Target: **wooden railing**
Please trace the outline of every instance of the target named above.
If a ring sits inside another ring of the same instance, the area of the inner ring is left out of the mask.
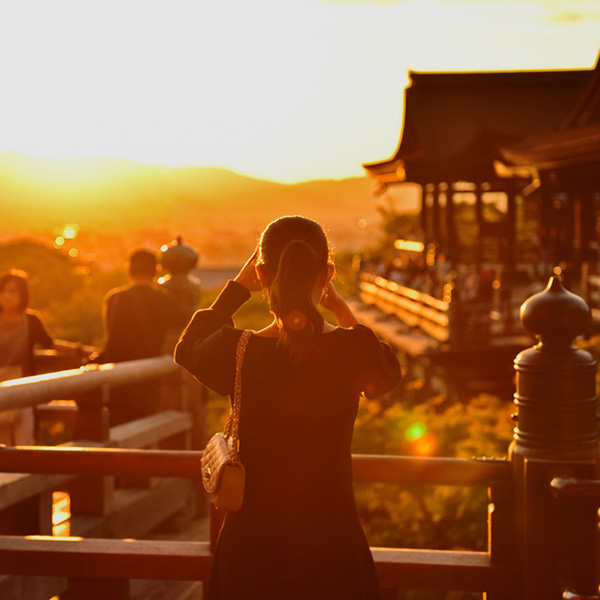
[[[489,339],[495,337],[523,334],[518,318],[518,310],[521,302],[463,302],[456,291],[448,294],[448,298],[443,300],[401,285],[379,276],[363,273],[360,278],[360,299],[364,304],[376,306],[383,314],[393,315],[410,328],[417,328],[435,341],[459,346],[465,344],[487,344]]]
[[[56,452],[76,450],[81,456],[87,447],[110,449],[114,453],[124,455],[131,448],[171,448],[185,451],[198,446],[193,440],[198,437],[196,429],[199,424],[193,411],[188,410],[190,386],[183,372],[167,357],[69,370],[0,383],[0,405],[2,409],[36,405],[55,399],[73,399],[68,411],[75,416],[75,433],[78,440],[50,449]],[[174,524],[184,524],[196,516],[198,487],[192,479],[158,475],[151,478],[138,470],[117,477],[102,470],[96,473],[84,468],[69,472],[49,468],[44,474],[38,467],[28,468],[25,464],[15,468],[0,469],[0,532],[4,534],[53,537],[52,509],[54,492],[66,492],[70,501],[70,519],[60,526],[72,536],[91,538],[138,538],[168,520]],[[109,428],[107,405],[111,387],[161,376],[163,386],[177,397],[177,402],[170,401],[165,410],[138,420]],[[0,598],[42,600],[64,592],[68,583],[56,573],[54,578],[0,577]],[[29,460],[39,461],[45,455],[40,447],[24,447]],[[18,571],[3,569],[1,573],[17,575]],[[0,452],[12,452],[13,448],[2,448]]]
[[[13,574],[59,576],[69,578],[69,598],[86,598],[86,578],[92,580],[96,591],[100,589],[114,599],[127,597],[128,579],[208,580],[213,555],[210,542],[167,542],[56,538],[44,536],[29,538],[2,536],[0,540],[0,570]],[[498,502],[491,513],[491,527],[496,527],[498,539],[493,541],[488,552],[435,551],[376,547],[372,550],[384,596],[392,598],[398,589],[420,589],[464,590],[494,593],[499,597],[510,598],[514,583],[514,569],[506,550],[511,531],[507,526],[512,510],[510,503]],[[147,450],[143,451],[89,448],[18,448],[0,448],[0,471],[96,476],[125,475],[166,476],[200,478],[200,452]],[[510,464],[506,461],[355,455],[353,461],[355,482],[391,482],[400,484],[471,485],[488,486],[493,501],[497,489],[510,484]]]
[[[401,285],[381,277],[368,274],[361,274],[360,296],[363,303],[374,305],[384,313],[395,315],[410,327],[418,327],[438,341],[447,341],[449,337],[450,318],[449,317],[450,303]]]
[[[596,417],[596,386],[597,364],[589,353],[575,348],[571,342],[589,326],[589,308],[581,299],[565,291],[557,277],[552,279],[544,293],[529,300],[522,308],[523,322],[540,341],[515,358],[517,420],[508,460],[473,460],[360,455],[353,458],[355,481],[407,484],[486,486],[489,494],[488,528],[489,544],[487,552],[434,551],[399,548],[371,548],[385,600],[397,597],[397,589],[458,590],[485,592],[487,600],[553,600],[598,597],[597,557],[600,455]],[[128,598],[130,578],[146,578],[205,581],[209,577],[212,554],[211,542],[161,542],[137,540],[92,539],[99,536],[55,538],[40,530],[39,535],[8,534],[7,521],[0,521],[0,568],[10,574],[59,576],[68,578],[69,600],[90,599],[90,588],[100,596],[118,600]],[[87,478],[90,504],[105,493],[105,482],[115,477],[172,475],[198,481],[200,470],[200,452],[150,449],[145,451],[71,447],[67,448],[0,448],[0,471],[6,471],[2,478],[16,478],[0,488],[0,507],[25,498],[36,498],[56,485],[53,478]],[[41,503],[35,505],[37,520],[49,505]]]

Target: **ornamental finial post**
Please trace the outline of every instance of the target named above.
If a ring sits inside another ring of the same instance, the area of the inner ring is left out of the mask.
[[[594,590],[596,512],[594,508],[577,508],[558,503],[553,498],[550,483],[554,477],[571,477],[596,478],[598,469],[598,436],[596,424],[596,362],[590,353],[574,346],[574,339],[588,330],[591,318],[589,308],[582,298],[566,290],[558,276],[552,276],[544,290],[525,301],[521,308],[521,318],[524,328],[537,337],[539,343],[521,353],[515,358],[517,423],[509,453],[513,469],[515,500],[515,554],[520,568],[522,585],[520,597],[530,600],[561,600],[565,580],[570,580],[578,591],[590,593]]]

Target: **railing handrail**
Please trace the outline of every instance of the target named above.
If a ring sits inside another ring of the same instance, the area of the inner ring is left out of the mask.
[[[367,304],[373,304],[386,313],[395,314],[406,324],[412,327],[419,327],[430,336],[441,342],[451,341],[452,336],[451,329],[464,324],[478,328],[484,326],[484,339],[522,333],[516,314],[522,302],[501,300],[500,302],[493,300],[483,302],[478,300],[460,300],[454,296],[447,300],[437,299],[424,292],[405,287],[381,276],[363,272],[360,277],[360,299]],[[504,315],[503,327],[499,329],[490,327],[494,322],[497,326],[500,319],[496,317]],[[457,311],[451,312],[455,307]]]
[[[0,447],[0,472],[88,475],[133,475],[172,477],[201,477],[200,459],[202,451],[161,450],[143,450],[63,446],[57,447],[24,446],[16,447]],[[390,455],[374,455],[354,454],[352,458],[355,481],[366,482],[441,485],[488,485],[492,481],[511,480],[510,463],[506,460],[445,458],[437,457],[414,457]]]
[[[449,302],[434,297],[426,293],[418,291],[409,287],[397,283],[384,277],[366,273],[361,274],[361,280],[409,299],[415,302],[421,303],[441,312],[445,312],[449,310]]]
[[[171,355],[167,355],[159,357],[142,359],[117,363],[107,363],[99,365],[89,365],[79,368],[32,376],[0,382],[0,410],[26,407],[56,399],[71,398],[103,386],[113,387],[155,378],[177,372],[180,368],[175,364]]]
[[[418,457],[395,455],[380,455],[352,454],[354,480],[360,482],[395,483],[433,485],[453,485],[460,486],[483,485],[487,486],[493,481],[510,481],[512,477],[510,463],[505,459],[428,457]]]

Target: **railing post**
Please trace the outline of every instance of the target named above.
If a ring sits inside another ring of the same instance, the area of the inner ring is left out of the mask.
[[[105,384],[98,388],[84,394],[76,399],[78,410],[75,421],[74,440],[81,440],[103,442],[108,441],[110,425],[109,424],[108,400],[110,388]]]
[[[539,343],[519,354],[515,359],[516,381],[517,428],[509,451],[514,475],[516,534],[515,551],[521,577],[520,590],[516,591],[515,597],[530,600],[558,600],[567,586],[582,594],[596,594],[595,569],[597,512],[595,507],[574,507],[553,499],[550,483],[554,477],[573,477],[596,478],[598,467],[598,436],[596,428],[596,362],[588,352],[576,348],[571,341],[587,330],[590,318],[589,308],[581,298],[567,291],[557,277],[552,277],[546,289],[528,299],[521,307],[521,318],[524,328],[539,338]]]
[[[488,548],[491,564],[499,567],[510,565],[513,569],[515,565],[514,546],[514,536],[515,532],[513,487],[509,481],[491,481],[488,490],[489,503],[488,508]],[[495,592],[485,594],[485,600],[514,600],[513,593],[508,594]]]
[[[110,389],[106,384],[77,398],[78,411],[76,416],[74,436],[76,440],[103,442],[109,441],[109,416],[107,404]],[[68,486],[71,499],[71,515],[92,515],[101,516],[106,514],[114,507],[114,490],[115,484],[114,477],[83,476]]]

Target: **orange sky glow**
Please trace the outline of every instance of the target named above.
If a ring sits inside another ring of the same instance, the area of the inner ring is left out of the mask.
[[[0,0],[0,70],[3,90],[0,99],[0,152],[19,152],[51,158],[103,156],[123,157],[150,164],[222,166],[255,177],[285,182],[364,175],[361,163],[386,159],[395,151],[401,126],[403,93],[409,70],[513,70],[593,67],[600,47],[600,3],[596,0],[346,0],[81,0]]]

